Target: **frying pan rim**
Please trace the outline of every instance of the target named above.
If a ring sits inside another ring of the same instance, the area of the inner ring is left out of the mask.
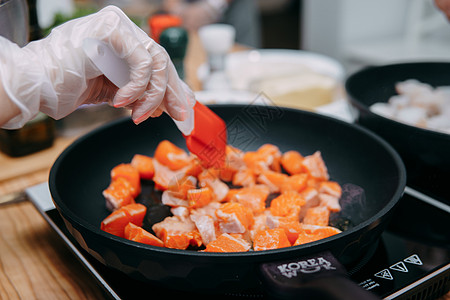
[[[325,119],[329,122],[336,122],[359,131],[373,139],[378,143],[390,154],[394,161],[399,175],[397,187],[394,194],[384,207],[369,218],[350,229],[333,236],[313,242],[302,245],[288,247],[284,248],[260,251],[225,253],[204,252],[160,247],[142,244],[112,235],[101,230],[100,226],[96,227],[78,216],[69,209],[62,200],[55,185],[56,177],[60,165],[66,156],[76,147],[86,139],[110,127],[116,126],[121,123],[131,122],[131,117],[126,117],[120,118],[101,126],[78,138],[67,147],[58,157],[51,168],[49,176],[49,187],[53,201],[60,214],[72,224],[76,224],[96,235],[121,243],[134,247],[146,249],[168,255],[173,255],[191,257],[215,257],[224,259],[242,257],[263,257],[266,262],[270,256],[275,260],[277,255],[301,249],[313,248],[346,236],[354,233],[372,224],[385,215],[398,204],[399,200],[403,194],[406,183],[406,172],[405,167],[398,153],[381,137],[369,130],[357,124],[345,122],[339,119],[309,111],[283,107],[283,110],[288,111],[300,112],[304,114],[308,114],[315,118],[320,118]],[[227,108],[241,108],[246,105],[240,104],[215,104],[207,106],[213,109],[222,107]]]
[[[399,127],[402,127],[408,130],[415,130],[419,133],[424,134],[428,134],[437,138],[443,138],[450,139],[450,135],[444,132],[420,127],[416,126],[377,114],[371,111],[369,106],[362,102],[359,97],[355,96],[353,89],[355,85],[352,81],[363,76],[368,73],[371,73],[378,70],[389,69],[393,68],[409,66],[432,65],[440,65],[444,64],[450,66],[450,62],[426,61],[428,62],[415,62],[395,63],[376,66],[371,66],[365,67],[349,75],[345,81],[345,89],[349,99],[353,104],[373,116],[380,117],[383,121]],[[386,100],[382,103],[386,103],[388,99],[384,99]]]

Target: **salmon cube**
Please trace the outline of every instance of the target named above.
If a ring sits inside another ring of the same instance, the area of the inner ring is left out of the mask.
[[[132,159],[131,161],[131,165],[138,171],[141,179],[151,180],[153,177],[154,173],[153,160],[151,157],[144,155],[139,154],[135,154]]]
[[[222,233],[244,233],[252,226],[254,222],[253,215],[250,209],[239,203],[235,202],[229,202],[220,206],[216,211],[216,215],[219,221],[220,229]]]
[[[126,226],[124,230],[124,236],[126,239],[145,244],[159,247],[163,247],[164,243],[158,238],[141,227],[134,224],[130,222]]]
[[[213,197],[212,191],[209,187],[205,187],[203,188],[195,189],[191,189],[187,191],[187,197],[188,203],[190,208],[199,208],[204,206],[208,204],[212,201]]]
[[[276,216],[287,217],[293,217],[298,220],[301,208],[306,202],[300,194],[293,191],[289,191],[284,193],[272,200],[269,208],[272,215]]]
[[[285,217],[273,216],[269,214],[267,217],[266,222],[267,220],[267,226],[269,229],[280,228],[284,229],[284,230],[289,241],[292,244],[297,240],[299,232],[302,230],[302,226],[298,220],[298,218],[290,217]]]
[[[237,171],[234,175],[232,180],[232,184],[235,186],[241,186],[245,187],[252,186],[256,184],[256,176],[254,172],[250,169],[245,168]]]
[[[308,175],[304,173],[302,174],[296,174],[288,177],[282,184],[280,188],[280,192],[291,191],[300,192],[304,190],[307,186]]]
[[[153,225],[151,229],[155,232],[156,236],[164,242],[164,246],[168,248],[181,249],[186,249],[191,246],[199,247],[202,243],[201,235],[196,228],[194,223],[189,219],[183,219],[174,215],[173,217],[167,217],[162,221]]]
[[[334,196],[335,197],[340,198],[342,194],[342,189],[340,185],[336,182],[332,181],[324,181],[319,183],[319,193],[322,193]]]
[[[283,228],[276,228],[274,229],[269,229],[260,231],[254,236],[253,243],[253,249],[256,251],[275,249],[277,249],[291,246],[289,241]]]
[[[214,201],[219,201],[219,202],[223,201],[226,197],[228,193],[229,189],[228,185],[223,182],[219,179],[219,170],[207,169],[200,174],[198,178],[199,182],[199,186],[203,188],[205,187],[209,187],[213,194]]]
[[[106,206],[109,210],[113,211],[125,205],[130,204],[135,202],[133,195],[134,195],[133,188],[130,182],[124,178],[120,177],[110,182],[112,183],[108,186],[102,193],[106,200]]]
[[[308,209],[319,205],[320,203],[318,190],[312,187],[306,187],[300,194],[305,200],[305,205],[302,206],[299,217],[300,221],[302,221]]]
[[[178,181],[178,177],[182,176],[185,174],[181,171],[177,172],[172,170],[168,167],[160,163],[156,160],[153,161],[154,169],[154,175],[153,180],[155,185],[155,189],[163,191],[167,190],[171,184],[173,185],[177,183]],[[182,175],[179,174],[181,173]]]
[[[267,162],[270,169],[276,172],[281,172],[281,165],[280,161],[281,161],[282,154],[278,147],[272,144],[265,144],[258,148],[257,152],[260,156],[265,157]]]
[[[158,162],[172,170],[178,170],[189,165],[191,159],[185,150],[184,150],[167,140],[162,140],[158,145],[154,153],[154,157]]]
[[[195,214],[190,216],[191,220],[193,221],[201,236],[203,244],[207,245],[216,239],[217,234],[216,233],[216,226],[215,221],[213,217],[208,215]]]
[[[178,198],[179,194],[178,193],[167,190],[164,190],[161,197],[161,202],[165,205],[175,208],[178,207],[188,207],[189,205],[189,201],[181,198]]]
[[[306,224],[323,226],[327,226],[329,224],[329,220],[330,212],[327,207],[323,206],[316,206],[318,207],[313,207],[308,209],[303,219],[303,223]]]
[[[132,194],[135,199],[141,192],[140,176],[138,170],[134,168],[131,164],[119,164],[111,170],[111,177],[112,181],[116,180],[117,178],[121,177],[129,181],[132,187]]]
[[[339,212],[341,209],[341,207],[339,203],[339,198],[335,196],[327,194],[319,194],[320,206],[325,206],[329,211],[334,212]]]
[[[216,239],[208,244],[203,252],[246,252],[250,250],[251,246],[248,242],[243,239],[236,237],[226,233],[223,233]]]
[[[179,173],[170,180],[167,187],[167,190],[170,191],[173,196],[178,198],[181,199],[187,200],[187,198],[188,190],[193,189],[195,189],[197,184],[197,178],[193,176],[189,175],[185,175],[184,173]]]
[[[340,230],[334,227],[328,226],[321,226],[307,225],[303,224],[302,229],[293,245],[296,246],[296,245],[300,245],[311,242],[316,241],[332,236],[341,232]]]
[[[320,151],[317,151],[313,154],[305,157],[302,162],[302,165],[312,177],[322,180],[329,180],[329,176],[327,168],[324,162]]]
[[[127,224],[131,222],[138,226],[142,226],[143,220],[145,216],[146,212],[146,207],[141,204],[134,203],[122,207],[114,211],[101,222],[101,230],[112,234],[120,237],[124,237],[124,229]]]
[[[233,190],[233,195],[229,195],[229,201],[232,201],[240,203],[245,206],[251,209],[252,213],[256,215],[263,213],[266,207],[266,200],[270,192],[266,186],[256,185],[252,187],[246,187],[239,189]]]
[[[258,176],[257,181],[257,182],[265,185],[269,187],[271,193],[275,193],[280,192],[280,191],[282,187],[288,179],[288,175],[269,170],[268,171],[264,171]]]
[[[119,237],[124,237],[124,229],[126,225],[130,222],[130,216],[128,212],[124,210],[120,209],[114,211],[104,219],[101,223],[100,229],[104,231]]]
[[[305,172],[305,168],[304,170],[302,163],[304,158],[298,151],[291,150],[284,153],[283,154],[281,158],[281,164],[284,169],[288,173],[291,175],[298,174]]]
[[[244,153],[243,160],[247,168],[251,170],[254,173],[258,175],[265,171],[267,171],[270,169],[269,166],[271,162],[269,157],[266,157],[255,151],[249,151]]]
[[[142,226],[147,210],[147,208],[145,205],[138,203],[133,203],[122,207],[123,210],[127,211],[130,216],[130,222],[138,226]]]

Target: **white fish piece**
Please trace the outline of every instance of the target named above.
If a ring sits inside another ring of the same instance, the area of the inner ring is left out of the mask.
[[[450,131],[450,116],[445,115],[441,114],[441,115],[434,116],[428,119],[427,122],[427,127],[431,128],[429,129],[437,130],[441,131],[448,132]]]
[[[388,118],[392,118],[395,116],[396,112],[395,108],[390,105],[386,103],[379,102],[370,106],[370,110],[374,113],[382,116]]]
[[[414,79],[410,79],[400,82],[398,82],[395,86],[395,88],[398,94],[403,94],[413,96],[421,93],[425,93],[433,90],[433,88],[431,85],[418,81],[420,80]]]
[[[206,245],[213,241],[217,238],[215,229],[214,220],[211,216],[207,215],[196,214],[190,216],[191,220],[193,221],[201,236],[203,243]]]
[[[418,126],[424,126],[426,123],[427,113],[426,109],[425,109],[421,107],[416,107],[410,106],[412,107],[407,107],[399,111],[398,112],[396,116],[397,120],[406,123]]]

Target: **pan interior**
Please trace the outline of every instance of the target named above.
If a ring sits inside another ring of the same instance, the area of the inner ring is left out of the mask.
[[[344,186],[344,196],[342,202],[342,211],[331,219],[336,225],[351,227],[373,222],[377,215],[391,208],[400,196],[405,177],[401,162],[395,152],[379,138],[357,126],[315,114],[292,109],[270,108],[262,106],[218,105],[212,109],[227,122],[228,143],[244,151],[254,150],[266,143],[277,145],[281,151],[296,150],[306,156],[320,150],[328,169],[331,179]],[[159,142],[166,139],[186,149],[184,139],[171,120],[165,116],[149,120],[138,126],[128,119],[121,120],[103,127],[81,138],[67,149],[58,159],[52,169],[50,180],[50,189],[56,205],[62,212],[78,222],[83,226],[100,234],[105,234],[100,229],[100,223],[108,214],[102,192],[110,183],[110,170],[118,164],[129,162],[135,153],[152,156]]]

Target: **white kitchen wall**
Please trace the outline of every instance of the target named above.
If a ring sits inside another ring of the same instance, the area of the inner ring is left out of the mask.
[[[383,64],[404,61],[417,61],[421,60],[450,61],[450,23],[445,17],[434,5],[434,0],[303,0],[303,5],[301,19],[302,40],[301,45],[303,49],[328,55],[341,61],[348,73],[367,65]]]

